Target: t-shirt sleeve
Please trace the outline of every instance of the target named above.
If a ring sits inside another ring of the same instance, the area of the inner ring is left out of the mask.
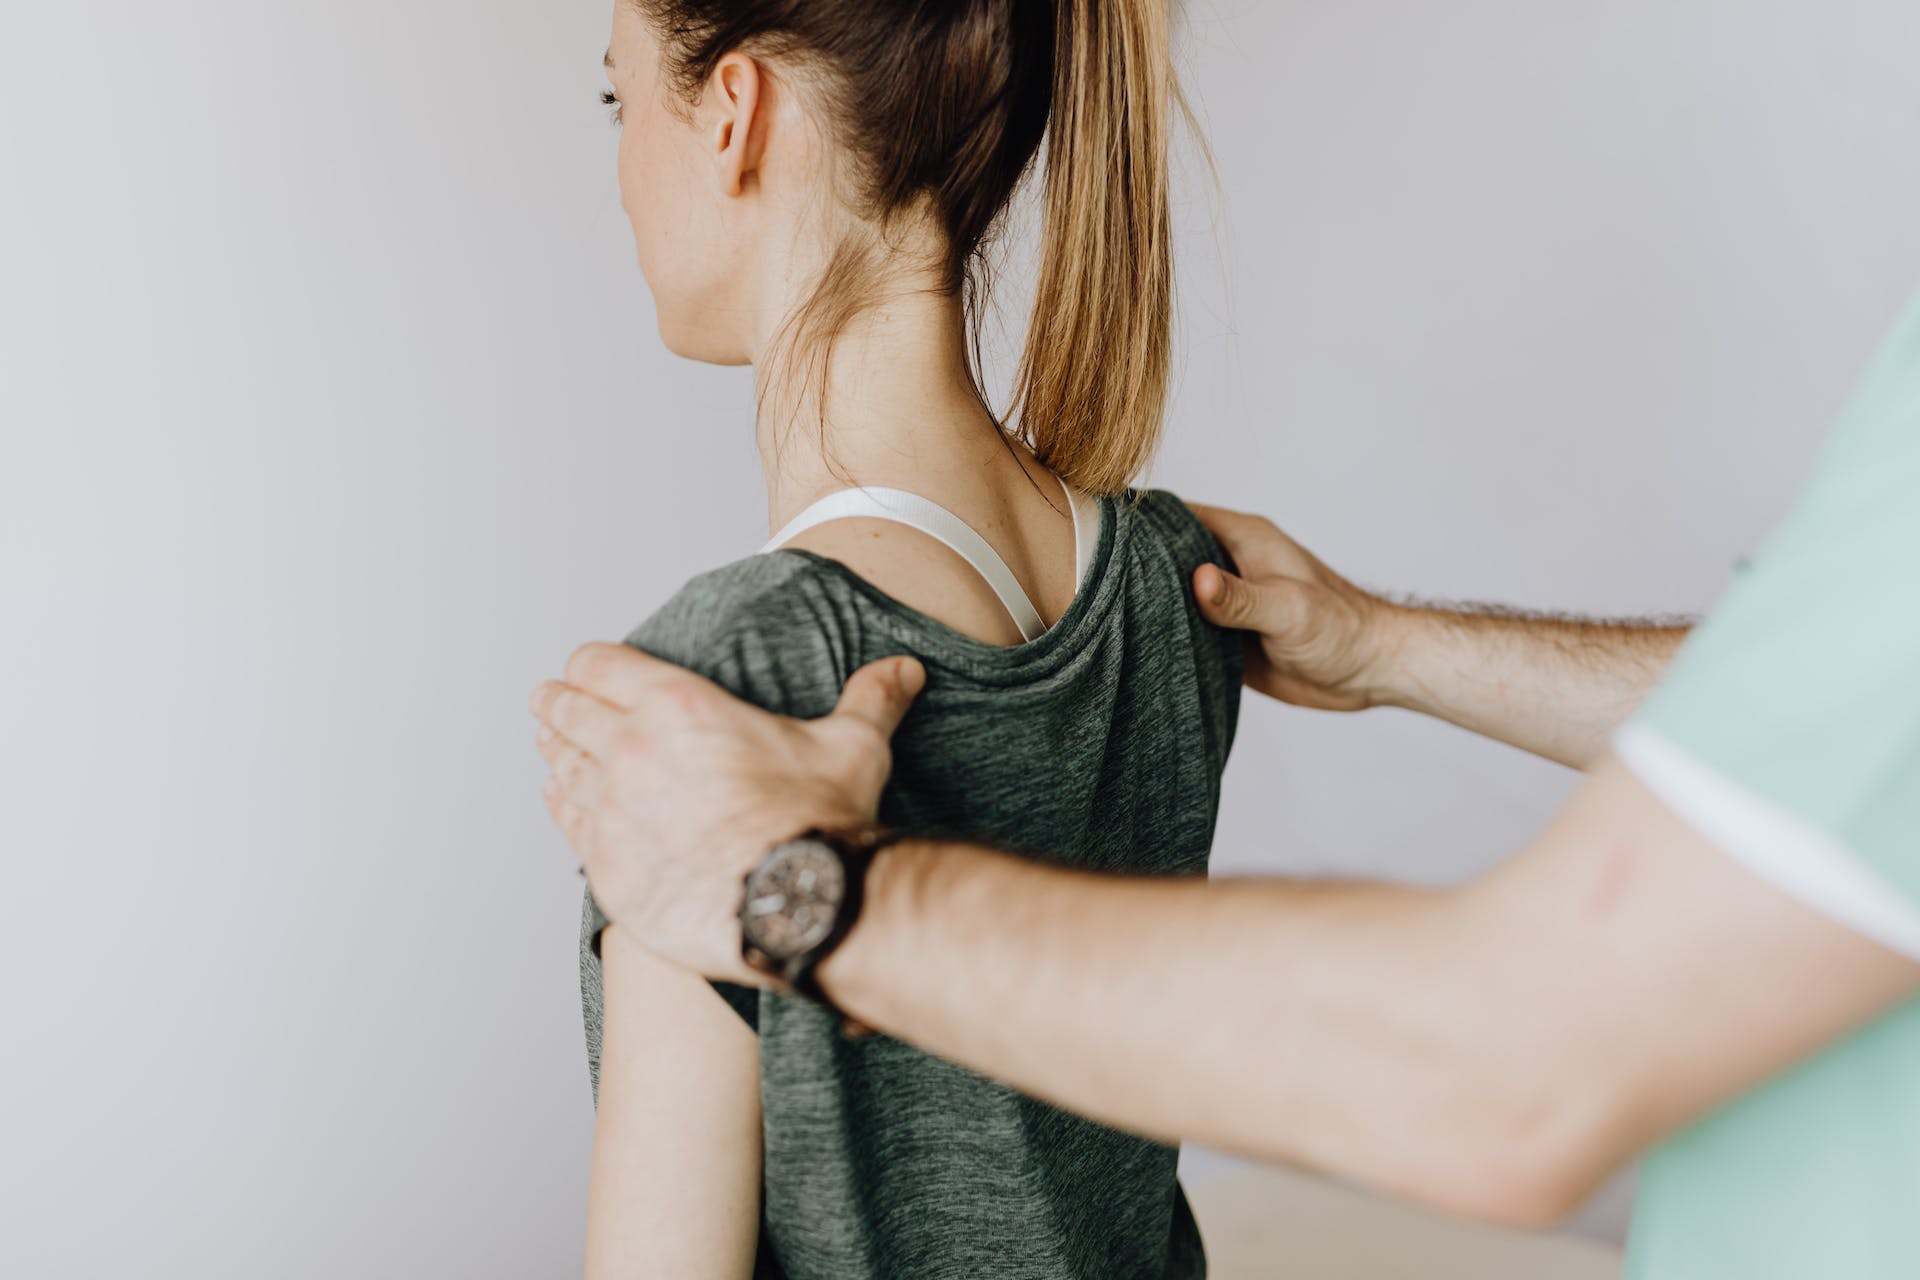
[[[810,579],[807,563],[795,557],[755,557],[696,578],[624,638],[626,644],[706,676],[736,696],[779,714],[812,717],[831,711],[850,666],[852,644],[831,601]],[[600,1035],[604,1011],[600,940],[610,922],[588,886],[583,895],[579,950],[582,1000],[592,1077],[597,1100]],[[758,1027],[759,989],[716,980],[710,985],[749,1026]]]
[[[1920,298],[1916,300],[1869,368],[1821,451],[1812,479],[1787,517],[1751,559],[1741,564],[1716,608],[1688,639],[1664,680],[1615,738],[1616,755],[1652,790],[1731,857],[1816,908],[1887,945],[1920,959]]]

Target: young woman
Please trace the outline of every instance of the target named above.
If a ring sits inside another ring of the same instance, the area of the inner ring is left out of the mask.
[[[755,366],[758,435],[773,539],[764,550],[696,578],[626,639],[781,713],[821,715],[857,666],[902,651],[924,661],[928,685],[899,733],[881,820],[910,829],[963,832],[1116,870],[1203,874],[1238,706],[1240,642],[1199,619],[1185,585],[1220,550],[1177,498],[1130,488],[1163,423],[1170,326],[1168,127],[1176,96],[1164,0],[617,0],[607,66],[618,119],[620,184],[665,344],[690,359]],[[1176,1176],[1176,1151],[1075,1118],[885,1037],[845,1038],[831,1013],[806,1001],[702,980],[649,955],[606,921],[589,891],[582,910],[582,992],[597,1113],[587,1223],[587,1275],[737,1280],[760,1273],[798,1280],[1199,1277],[1206,1267]],[[1041,275],[1009,429],[987,406],[976,369],[980,252],[1046,135]]]

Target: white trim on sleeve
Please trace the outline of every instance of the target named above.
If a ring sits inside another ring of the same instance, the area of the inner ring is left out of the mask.
[[[1630,721],[1614,734],[1614,753],[1643,784],[1724,852],[1763,879],[1852,930],[1916,959],[1920,959],[1920,908],[1859,855],[1806,820],[1733,781],[1650,727]]]

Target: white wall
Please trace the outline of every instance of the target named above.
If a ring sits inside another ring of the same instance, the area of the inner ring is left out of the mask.
[[[8,802],[0,808],[4,1136],[0,1152],[0,1272],[25,1277],[563,1275],[577,1260],[591,1121],[573,951],[580,884],[542,809],[525,695],[586,638],[617,638],[692,572],[751,550],[762,534],[745,373],[679,363],[661,350],[612,185],[611,138],[596,104],[605,4],[342,0],[306,5],[10,5],[0,19],[0,550]],[[1385,588],[1604,612],[1697,610],[1780,512],[1867,351],[1920,276],[1920,11],[1905,0],[1573,4],[1199,1],[1191,14],[1189,84],[1204,105],[1226,187],[1221,256],[1198,181],[1186,206],[1185,368],[1172,440],[1152,480],[1194,497],[1268,511],[1349,575]],[[1452,880],[1513,849],[1568,790],[1569,774],[1394,712],[1344,719],[1249,703],[1233,762],[1218,865]]]

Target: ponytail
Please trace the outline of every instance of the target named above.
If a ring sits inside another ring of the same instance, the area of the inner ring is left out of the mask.
[[[946,238],[943,262],[929,264],[942,290],[965,297],[971,380],[984,405],[979,347],[992,273],[983,252],[1044,139],[1046,149],[1038,294],[1006,417],[1043,462],[1083,491],[1114,495],[1126,489],[1154,452],[1165,418],[1171,348],[1170,113],[1195,123],[1172,70],[1170,0],[955,0],[937,4],[872,0],[639,0],[665,46],[668,78],[689,103],[731,48],[793,59],[856,162],[846,170],[854,210],[881,230],[851,236],[839,246],[810,298],[783,322],[776,345],[809,355],[824,407],[832,340],[870,297],[881,266],[897,249],[883,233],[896,217],[920,212],[928,199]]]
[[[1172,258],[1169,186],[1170,113],[1179,98],[1171,61],[1168,0],[1056,0],[1053,87],[1047,135],[1038,293],[1013,391],[1021,432],[1042,462],[1078,488],[1103,495],[1123,491],[1153,454],[1163,428],[1169,379],[1172,313]]]

